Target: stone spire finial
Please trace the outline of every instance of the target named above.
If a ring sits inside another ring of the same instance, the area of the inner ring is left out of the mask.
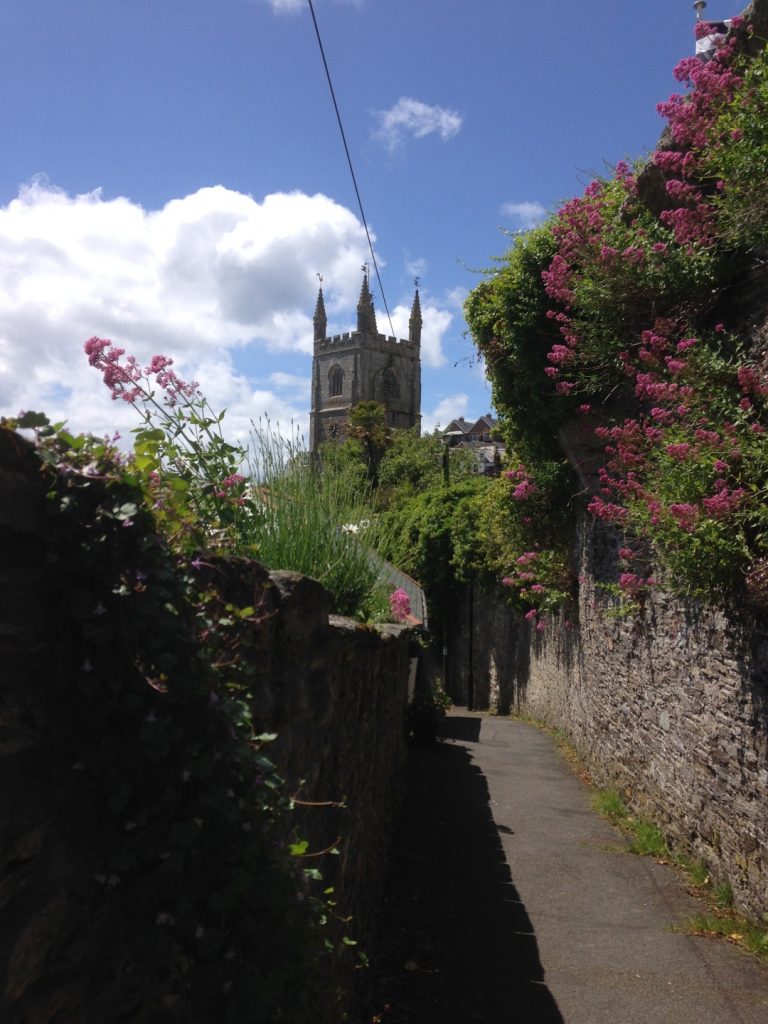
[[[377,335],[378,331],[375,312],[372,297],[370,293],[368,281],[368,269],[366,264],[363,268],[364,273],[360,296],[357,308],[358,320],[358,331],[365,334],[373,335]]]
[[[421,310],[418,286],[418,279],[417,277],[415,294],[409,324],[409,340],[413,343],[420,345],[423,320]]]
[[[327,319],[324,302],[322,287],[320,287],[313,319],[314,327],[314,341],[322,340],[326,337],[327,331]]]

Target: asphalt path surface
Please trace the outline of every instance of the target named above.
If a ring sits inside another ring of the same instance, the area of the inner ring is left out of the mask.
[[[389,1024],[768,1024],[768,968],[727,941],[686,935],[672,929],[704,909],[675,869],[629,853],[620,834],[591,810],[588,790],[572,772],[547,734],[523,722],[453,710],[445,721],[446,740],[434,747],[412,750],[408,794],[397,834],[394,866],[384,907],[381,948],[373,955],[376,1019]]]

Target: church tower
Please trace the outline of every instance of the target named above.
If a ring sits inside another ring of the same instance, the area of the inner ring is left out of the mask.
[[[385,405],[388,426],[399,430],[420,426],[421,380],[420,352],[422,321],[419,293],[417,285],[410,318],[408,340],[399,340],[379,333],[367,272],[365,268],[357,310],[357,331],[327,337],[327,320],[322,289],[320,287],[314,315],[314,346],[310,427],[310,445],[312,452],[324,441],[343,439],[350,409],[360,401],[375,400]]]

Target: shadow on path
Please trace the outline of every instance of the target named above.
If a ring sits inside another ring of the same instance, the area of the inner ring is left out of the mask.
[[[469,748],[449,740],[434,747],[411,750],[406,797],[395,840],[393,867],[383,912],[380,951],[372,957],[377,1013],[390,1006],[380,1019],[386,1024],[472,1024],[562,1024],[563,1019],[544,982],[536,940],[527,914],[513,883],[489,804],[489,792],[484,775],[472,762]],[[448,724],[452,735],[471,741],[479,737],[480,719],[452,716]]]

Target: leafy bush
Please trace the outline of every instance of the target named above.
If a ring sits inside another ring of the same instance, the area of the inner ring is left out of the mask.
[[[578,415],[604,445],[601,487],[589,505],[592,514],[615,525],[626,534],[616,591],[635,602],[660,577],[676,591],[719,600],[745,583],[752,600],[768,606],[768,499],[764,434],[768,428],[768,356],[756,343],[751,350],[714,321],[713,310],[735,275],[746,267],[750,249],[765,239],[767,206],[764,197],[768,155],[766,53],[748,61],[738,50],[747,31],[737,17],[734,32],[710,61],[686,57],[674,72],[688,90],[658,106],[668,121],[672,144],[633,169],[622,161],[611,177],[593,180],[583,195],[566,203],[544,226],[518,240],[504,259],[502,269],[469,296],[464,310],[493,382],[496,405],[506,419],[508,439],[525,464],[517,495],[554,450],[558,429]],[[520,525],[507,508],[499,513],[511,538]],[[540,530],[539,549],[547,548],[547,517],[531,517]]]

